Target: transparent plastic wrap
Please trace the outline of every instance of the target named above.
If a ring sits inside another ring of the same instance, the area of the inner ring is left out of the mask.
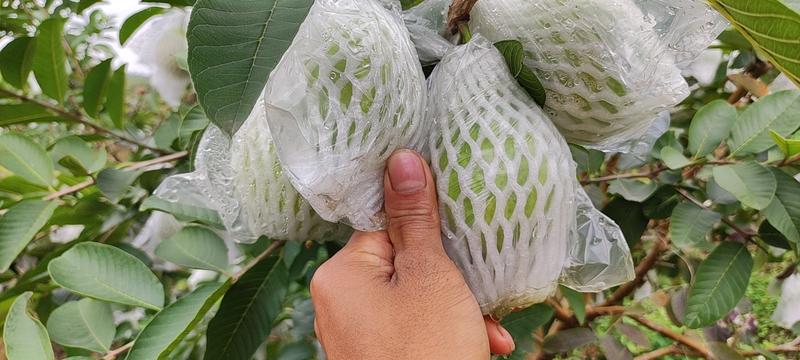
[[[198,146],[194,172],[172,176],[164,180],[155,192],[156,196],[169,201],[216,210],[222,219],[226,229],[235,240],[245,243],[252,243],[262,236],[280,240],[314,241],[337,240],[347,235],[348,229],[344,226],[323,221],[292,186],[284,174],[277,157],[274,144],[265,119],[266,115],[264,101],[260,99],[249,117],[231,140],[215,125],[209,125]]]
[[[627,251],[624,240],[613,222],[599,223],[601,217],[595,216],[588,198],[575,198],[580,189],[575,176],[575,165],[566,141],[511,75],[502,56],[490,42],[478,35],[468,44],[454,49],[444,57],[430,77],[429,115],[435,122],[430,141],[432,167],[437,180],[445,248],[464,275],[483,312],[499,318],[513,310],[543,301],[554,292],[565,262],[573,269],[564,277],[577,287],[599,289],[627,280],[631,266],[616,270],[614,262],[598,272],[600,257],[580,254],[581,249],[590,251],[620,240],[623,252],[609,251],[606,258],[615,261]],[[575,220],[579,210],[582,215],[580,229]],[[620,236],[613,239],[604,239],[610,232]],[[601,239],[602,245],[591,244],[592,239]],[[594,272],[593,279],[588,279],[590,270]]]
[[[383,214],[383,177],[386,159],[398,148],[408,148],[423,152],[429,127],[425,119],[426,88],[421,67],[399,12],[388,10],[375,0],[316,0],[290,47],[272,73],[265,92],[267,120],[274,136],[278,154],[291,182],[325,220],[344,222],[359,230],[373,231],[385,228],[385,218]]]
[[[438,62],[454,45],[443,36],[446,30],[446,25],[447,13],[452,0],[427,0],[403,12],[402,16],[411,38],[416,48],[420,61],[424,64],[432,64]]]
[[[638,139],[650,129],[658,114],[677,104],[689,95],[689,90],[678,65],[685,63],[698,53],[697,49],[707,47],[716,35],[718,17],[696,11],[690,12],[696,16],[707,16],[692,22],[679,23],[677,16],[665,14],[680,13],[665,1],[649,0],[572,0],[556,1],[534,0],[522,2],[511,0],[480,0],[471,11],[471,31],[484,35],[493,42],[515,38],[522,42],[526,51],[526,64],[535,71],[547,91],[545,110],[565,137],[571,142],[609,152],[631,152]],[[682,3],[692,3],[694,10],[706,4],[695,4],[689,0],[681,0]]]

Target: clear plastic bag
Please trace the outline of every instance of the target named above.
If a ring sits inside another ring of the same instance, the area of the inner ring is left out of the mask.
[[[490,42],[478,35],[468,44],[454,49],[445,56],[430,77],[429,115],[434,121],[434,129],[431,133],[431,160],[438,187],[445,249],[463,273],[483,312],[499,318],[516,308],[525,307],[544,300],[554,292],[564,265],[570,266],[563,279],[577,288],[596,291],[631,279],[632,263],[625,241],[616,225],[593,208],[587,196],[581,197],[582,191],[576,179],[575,168],[567,142],[511,75],[502,56]]]
[[[347,227],[323,221],[291,185],[280,165],[269,129],[266,124],[264,100],[260,98],[249,117],[231,139],[214,125],[210,125],[199,143],[195,160],[195,172],[175,175],[164,180],[154,194],[164,200],[216,210],[222,219],[228,234],[238,242],[253,243],[262,235],[277,240],[317,241],[341,239],[348,233]]]
[[[649,0],[578,0],[550,1],[480,0],[471,12],[471,29],[493,41],[516,39],[522,42],[526,51],[526,64],[535,71],[547,91],[546,112],[569,141],[608,152],[629,152],[633,143],[650,129],[658,114],[677,104],[689,95],[688,85],[681,75],[680,66],[689,62],[714,39],[721,29],[722,19],[700,0],[680,0],[681,5],[670,5],[673,1]],[[696,16],[691,21],[683,20],[684,15]]]
[[[432,64],[438,62],[454,45],[443,36],[446,30],[446,25],[447,13],[452,0],[427,0],[403,12],[403,19],[417,50],[420,62],[424,64]]]
[[[385,228],[385,219],[382,212],[384,163],[395,149],[408,148],[423,152],[429,127],[425,119],[426,86],[421,67],[399,12],[388,10],[375,0],[317,0],[288,50],[272,73],[265,92],[267,118],[284,168],[291,182],[325,220],[335,222],[342,221],[359,230],[373,231]]]

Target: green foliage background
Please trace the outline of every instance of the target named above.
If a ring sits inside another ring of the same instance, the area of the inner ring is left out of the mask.
[[[174,7],[197,9],[188,30],[189,54],[175,54],[176,71],[196,73],[213,63],[223,74],[243,50],[280,55],[286,46],[209,53],[192,50],[219,39],[201,29],[242,20],[235,13],[268,12],[283,1],[247,2],[204,0],[142,1],[149,6],[115,27],[95,5],[99,0],[0,0],[0,275],[0,360],[59,359],[253,359],[309,359],[321,356],[313,335],[313,312],[307,288],[314,269],[340,248],[341,244],[287,243],[262,239],[252,246],[225,244],[218,215],[212,210],[171,204],[150,195],[165,176],[191,170],[193,152],[205,127],[212,121],[230,132],[238,128],[264,83],[244,86],[228,97],[214,96],[214,91],[238,80],[214,75],[196,76],[177,107],[168,106],[146,80],[113,61],[120,56],[103,40],[113,35],[124,44],[142,25]],[[768,358],[798,358],[797,331],[780,328],[770,318],[779,298],[770,288],[797,271],[800,238],[800,91],[793,86],[783,91],[772,84],[782,71],[791,82],[798,79],[800,16],[796,0],[711,0],[711,4],[734,24],[713,46],[722,54],[710,84],[689,77],[693,95],[673,110],[671,128],[644,158],[605,154],[572,146],[582,182],[596,204],[621,225],[638,264],[635,281],[598,295],[584,295],[564,288],[550,301],[513,314],[502,321],[517,339],[517,350],[510,358],[540,357],[624,359],[667,348],[666,358],[764,356]],[[177,233],[160,244],[132,244],[151,216],[164,218],[167,212],[179,220]],[[261,64],[254,59],[238,77],[265,78],[275,63]],[[270,36],[288,41],[296,30],[283,28]],[[220,6],[233,7],[226,17],[207,15]],[[249,18],[256,29],[271,29],[271,23]],[[302,23],[296,12],[287,22]],[[235,103],[235,112],[219,110]],[[406,1],[406,8],[422,1]],[[744,75],[728,80],[728,73]]]

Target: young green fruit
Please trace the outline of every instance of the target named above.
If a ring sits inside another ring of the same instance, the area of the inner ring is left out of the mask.
[[[265,94],[269,126],[274,134],[277,152],[291,182],[323,218],[333,222],[342,221],[360,230],[376,230],[384,228],[382,179],[387,158],[398,148],[424,149],[428,127],[424,118],[426,91],[423,74],[408,33],[397,11],[388,10],[375,0],[317,0],[290,47],[271,75]]]
[[[471,29],[494,42],[511,39],[519,40],[527,50],[525,64],[533,69],[547,91],[545,110],[563,135],[571,142],[605,150],[624,150],[627,142],[645,133],[659,113],[680,102],[689,94],[688,87],[675,63],[675,58],[654,28],[655,24],[650,18],[645,16],[633,0],[534,0],[526,1],[504,0],[480,0],[471,12]]]

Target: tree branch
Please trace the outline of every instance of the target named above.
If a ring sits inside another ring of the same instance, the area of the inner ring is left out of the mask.
[[[657,263],[663,253],[669,249],[669,245],[665,237],[659,236],[650,252],[637,266],[635,270],[635,278],[631,281],[621,286],[609,297],[599,307],[609,307],[621,303],[623,299],[632,293],[645,282],[647,274]],[[594,316],[601,315],[601,314],[598,313]]]
[[[133,345],[135,341],[131,341],[117,348],[110,351],[103,356],[102,360],[112,360],[116,359],[116,357],[130,349]]]
[[[616,174],[597,178],[593,178],[580,181],[584,185],[606,182],[620,179],[643,178],[649,178],[651,179],[656,177],[660,174],[669,168],[662,166],[657,167],[657,168],[650,171],[639,173],[632,173]]]
[[[122,168],[126,170],[136,170],[145,168],[150,166],[173,161],[186,157],[189,153],[185,150],[180,152],[145,161],[133,163]],[[49,201],[59,198],[63,196],[75,193],[94,185],[96,182],[95,178],[90,178],[85,181],[50,194],[43,199]]]
[[[634,360],[653,360],[660,359],[668,355],[680,354],[682,352],[680,348],[674,344],[664,347],[660,348],[656,350],[639,355],[634,358]]]
[[[758,79],[769,71],[772,67],[772,65],[759,59],[756,59],[750,64],[745,68],[744,73],[755,79]],[[750,92],[744,87],[740,85],[732,94],[727,101],[731,104],[736,104]]]
[[[139,141],[130,138],[116,133],[92,122],[84,118],[81,114],[71,112],[66,109],[59,107],[44,101],[40,101],[30,97],[10,91],[4,89],[0,89],[0,94],[6,95],[20,100],[38,105],[68,120],[81,124],[90,128],[99,133],[104,134],[130,144],[161,154],[169,154],[169,152],[158,148],[152,147]]]
[[[706,358],[710,358],[712,354],[705,346],[703,343],[693,338],[675,332],[670,329],[654,323],[642,316],[632,315],[627,316],[648,329],[655,331],[690,348]]]
[[[452,35],[459,32],[459,25],[464,22],[469,21],[470,17],[470,12],[478,0],[454,0],[449,9],[448,16],[448,29]]]

